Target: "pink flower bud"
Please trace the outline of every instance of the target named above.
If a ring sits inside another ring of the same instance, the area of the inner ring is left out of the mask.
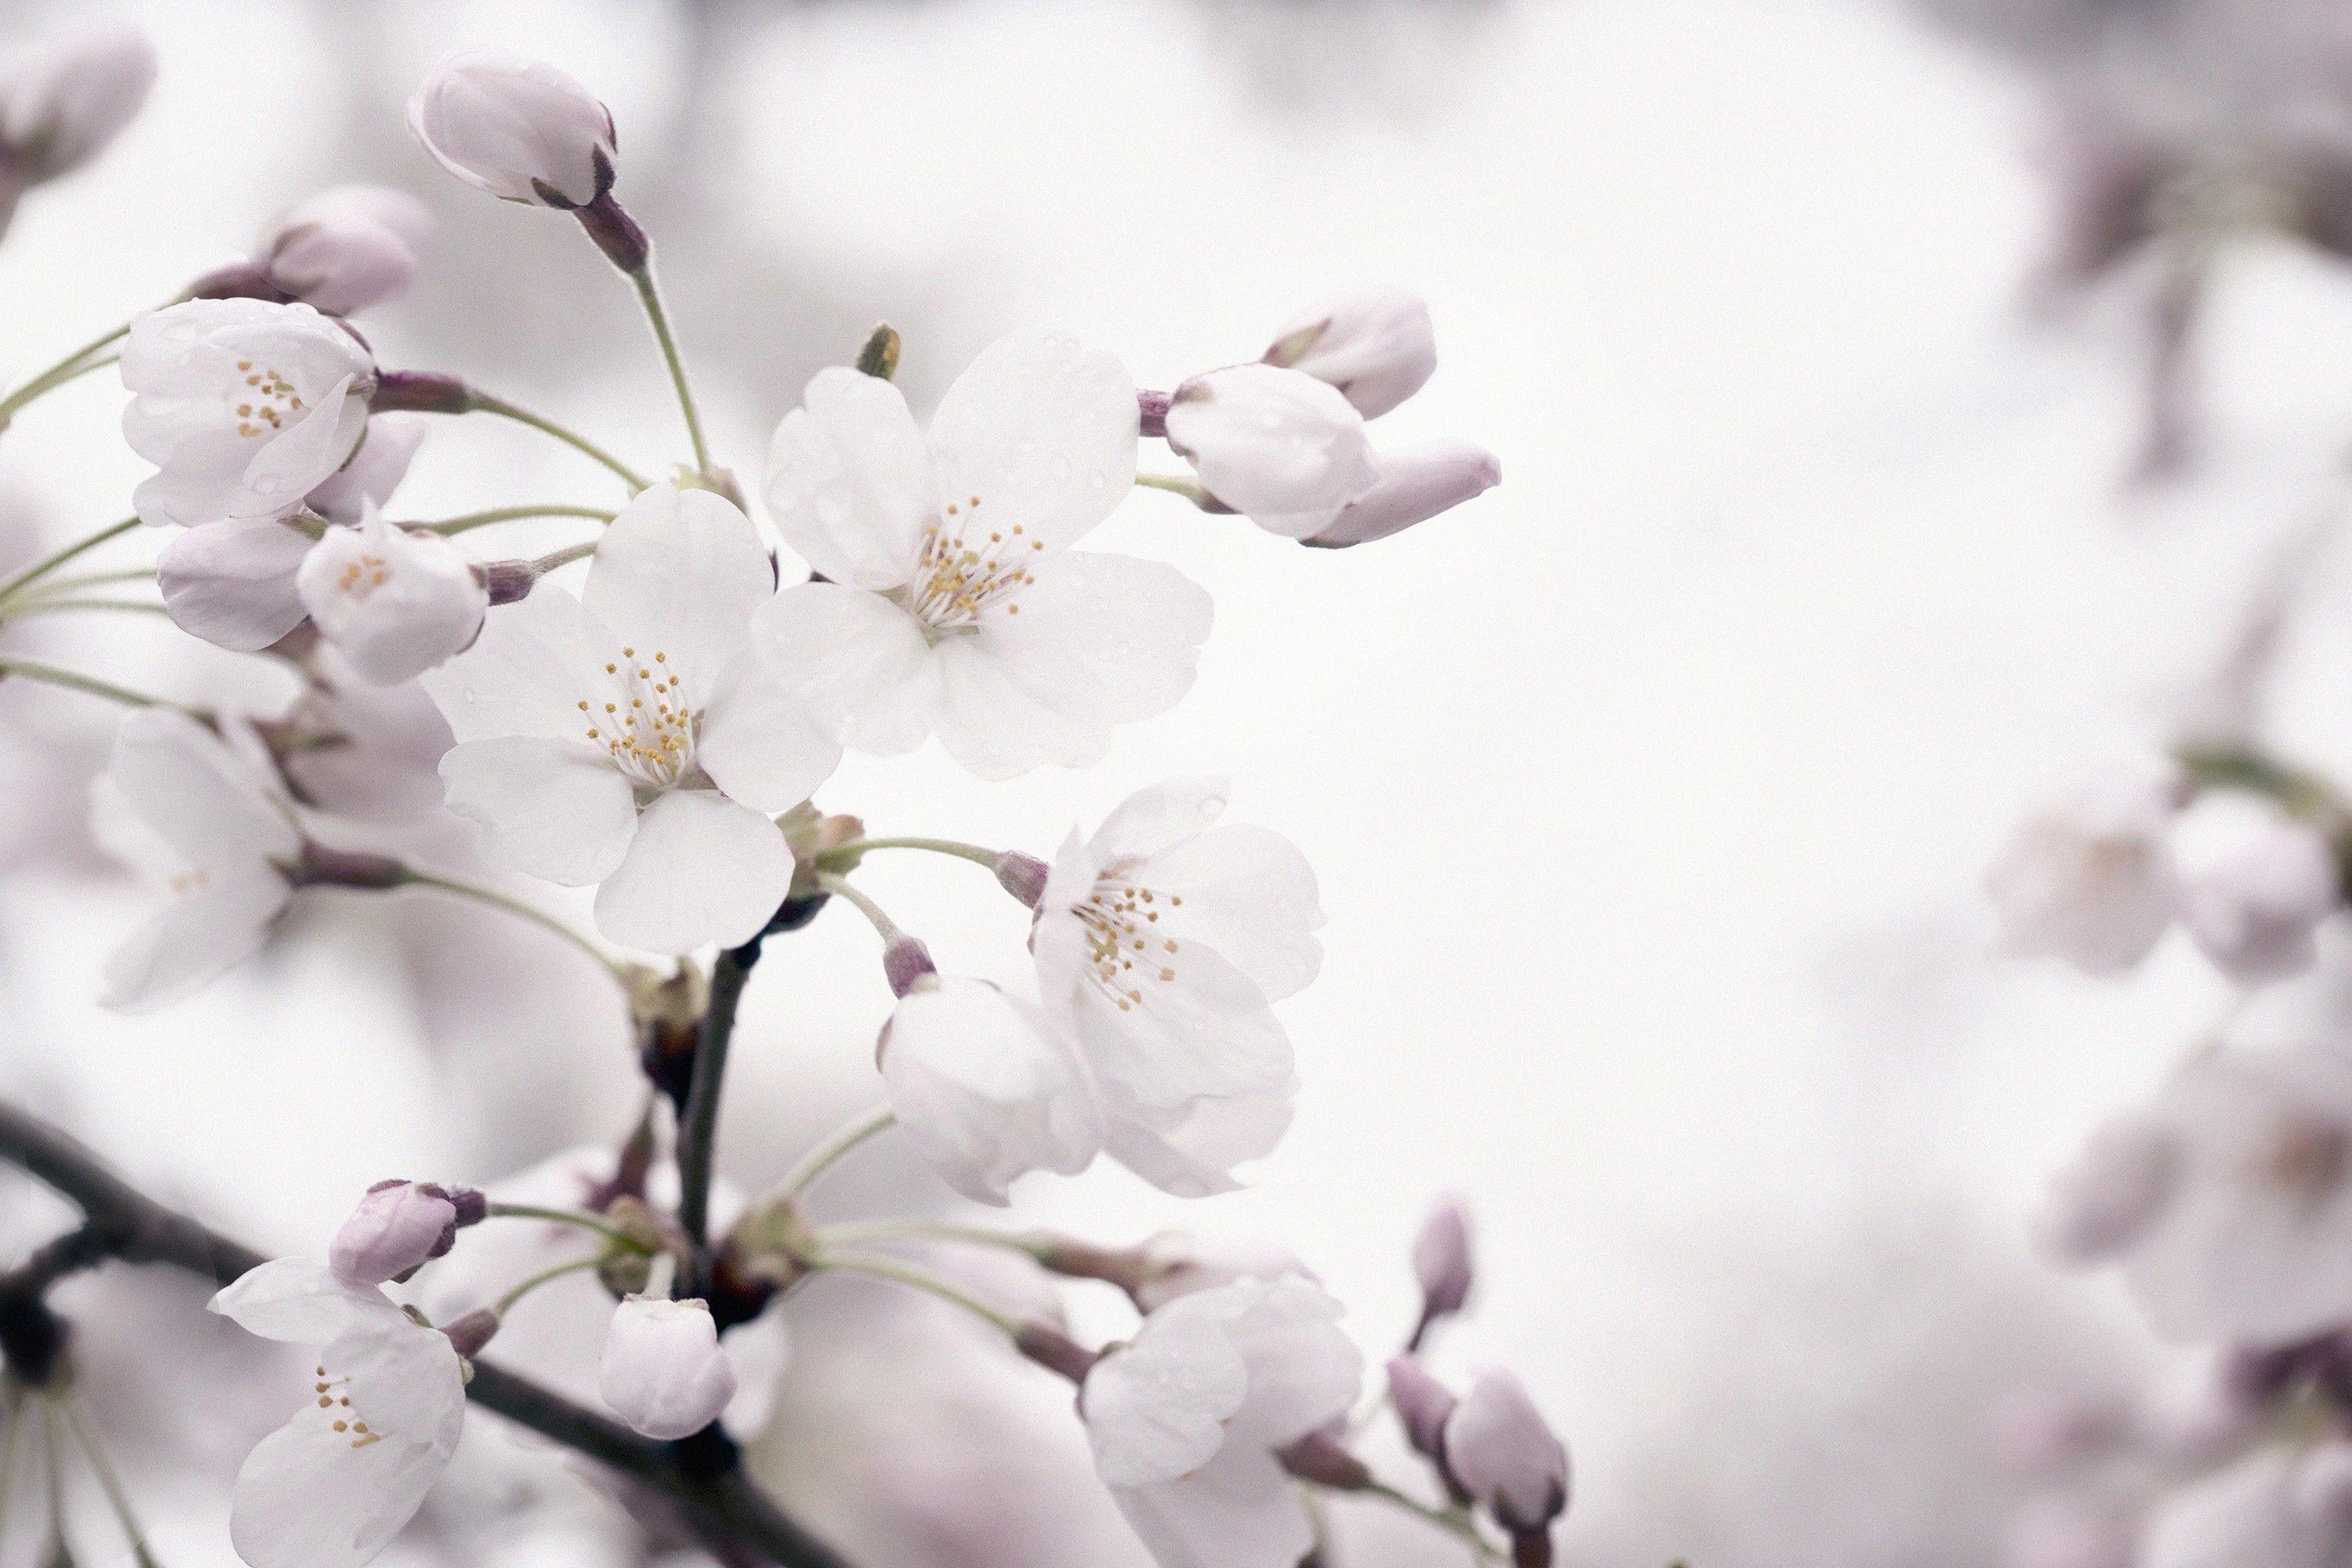
[[[1425,384],[1437,365],[1433,331],[1426,303],[1418,296],[1396,289],[1375,289],[1350,295],[1299,318],[1285,330],[1263,358],[1266,363],[1297,370],[1336,387],[1367,418],[1377,417],[1402,403]]]
[[[270,284],[282,293],[333,315],[348,315],[406,291],[419,264],[417,250],[432,226],[425,206],[404,192],[379,185],[351,184],[331,188],[284,216],[265,237],[258,257]]]
[[[12,53],[0,66],[0,163],[22,184],[37,184],[68,174],[94,159],[139,112],[154,81],[158,62],[152,44],[140,28],[124,19],[110,17],[82,21]]]
[[[466,54],[447,59],[427,78],[408,106],[411,132],[447,171],[476,188],[507,200],[568,210],[587,206],[614,184],[615,147],[613,123],[607,110],[575,79],[551,65],[498,54]]]
[[[464,1188],[453,1191],[436,1184],[394,1180],[373,1186],[331,1243],[329,1262],[335,1274],[354,1285],[372,1286],[404,1278],[429,1260],[448,1252],[459,1226],[480,1220],[484,1211],[481,1194]]]
[[[2281,821],[2267,825],[2229,858],[2190,881],[2182,895],[2181,920],[2207,957],[2235,980],[2250,983],[2285,977],[2309,968],[2315,960],[2315,931],[2339,905],[2342,889],[2334,852],[2325,834],[2303,822]]]
[[[1286,537],[1308,538],[1328,525],[1342,509],[1372,487],[1380,473],[1360,414],[1329,385],[1302,373],[1255,363],[1227,367],[1189,379],[1174,392],[1165,419],[1168,444],[1192,465],[1203,488],[1218,501]]]
[[[1439,515],[1478,496],[1500,481],[1499,462],[1492,453],[1472,442],[1449,440],[1430,444],[1380,461],[1380,479],[1369,490],[1343,509],[1332,521],[1304,542],[1318,548],[1344,548],[1388,537]]]
[[[1416,1452],[1442,1466],[1444,1461],[1444,1429],[1459,1405],[1459,1399],[1423,1366],[1417,1359],[1409,1355],[1393,1358],[1387,1365],[1390,1394],[1409,1441]]]
[[[601,1394],[605,1404],[635,1430],[646,1436],[666,1440],[683,1439],[719,1418],[737,1389],[735,1373],[719,1343],[716,1324],[705,1301],[635,1296],[617,1306],[608,1329],[600,1373]]]
[[[1412,1246],[1412,1262],[1423,1300],[1421,1331],[1436,1320],[1460,1312],[1465,1303],[1475,1278],[1470,1215],[1460,1198],[1450,1196],[1442,1199],[1427,1216]]]
[[[1444,1426],[1444,1450],[1451,1473],[1475,1501],[1514,1535],[1530,1535],[1543,1531],[1567,1508],[1570,1481],[1569,1455],[1516,1377],[1500,1370],[1483,1373]]]

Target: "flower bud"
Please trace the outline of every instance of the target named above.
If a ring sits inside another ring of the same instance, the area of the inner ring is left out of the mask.
[[[1256,363],[1229,367],[1190,379],[1174,392],[1165,417],[1168,444],[1192,465],[1202,484],[1216,500],[1288,537],[1307,538],[1329,526],[1341,510],[1373,486],[1380,472],[1360,414],[1334,388],[1301,373]]]
[[[138,113],[153,84],[158,63],[152,44],[138,26],[117,16],[83,21],[33,43],[0,64],[0,173],[12,191],[62,176],[93,160]]]
[[[1451,1195],[1440,1201],[1426,1218],[1412,1247],[1412,1268],[1423,1296],[1422,1319],[1414,1337],[1416,1341],[1437,1321],[1459,1312],[1465,1303],[1475,1277],[1470,1217],[1465,1204]]]
[[[1567,1508],[1570,1483],[1569,1456],[1517,1378],[1506,1371],[1482,1373],[1444,1426],[1444,1446],[1451,1473],[1476,1502],[1514,1536],[1539,1534]]]
[[[883,957],[886,978],[895,996],[904,998],[925,978],[936,975],[938,972],[924,942],[902,933],[893,937],[886,945]]]
[[[2054,1257],[2074,1263],[2095,1263],[2121,1251],[2142,1235],[2169,1203],[2176,1188],[2179,1152],[2174,1136],[2161,1125],[2141,1119],[2127,1119],[2109,1124],[2095,1134],[2074,1162],[2057,1174],[2032,1225],[2038,1243]]]
[[[656,1439],[676,1440],[701,1430],[718,1418],[736,1392],[736,1376],[719,1341],[715,1322],[706,1302],[635,1295],[620,1303],[611,1320],[601,1366],[600,1389],[604,1403],[636,1432]]]
[[[1336,387],[1365,418],[1377,417],[1402,404],[1426,383],[1437,364],[1433,331],[1426,302],[1405,290],[1382,288],[1358,292],[1300,317],[1283,331],[1263,357],[1267,364],[1297,370]]]
[[[348,315],[405,292],[419,265],[418,250],[432,225],[425,205],[404,192],[380,185],[349,184],[332,187],[285,215],[265,237],[257,258],[271,288],[332,315]]]
[[[393,527],[370,507],[361,528],[331,527],[304,559],[296,582],[302,601],[320,632],[366,680],[393,685],[436,666],[468,646],[478,634],[488,605],[487,590],[469,560],[445,538]]]
[[[306,500],[308,508],[331,522],[356,526],[363,522],[367,505],[384,506],[404,478],[430,426],[423,418],[404,414],[387,414],[370,418],[359,447],[341,469],[312,489]]]
[[[1046,863],[1037,858],[1016,851],[1008,851],[999,856],[993,868],[996,879],[1006,892],[1022,903],[1034,909],[1042,898],[1050,871]]]
[[[2279,821],[2267,825],[2234,855],[2189,882],[2183,892],[2181,918],[2190,936],[2215,964],[2238,982],[2252,983],[2280,978],[2308,969],[2315,960],[2315,931],[2340,905],[2342,888],[2334,852],[2325,834],[2300,821]]]
[[[1393,1358],[1387,1365],[1390,1394],[1406,1436],[1414,1450],[1442,1468],[1444,1463],[1444,1428],[1461,1401],[1411,1354]]]
[[[341,1278],[355,1285],[373,1286],[404,1278],[431,1259],[449,1251],[459,1226],[480,1221],[487,1208],[480,1194],[468,1189],[448,1189],[436,1184],[394,1180],[373,1186],[331,1243],[329,1266]]]
[[[1371,488],[1348,505],[1328,525],[1302,542],[1317,548],[1345,548],[1391,536],[1474,499],[1500,481],[1499,462],[1492,453],[1472,442],[1450,440],[1433,443],[1380,461],[1381,478]]]
[[[583,207],[606,192],[614,181],[614,132],[609,111],[574,79],[548,64],[503,55],[483,53],[455,56],[435,69],[408,104],[410,131],[440,164],[463,181],[501,199],[568,210]]]

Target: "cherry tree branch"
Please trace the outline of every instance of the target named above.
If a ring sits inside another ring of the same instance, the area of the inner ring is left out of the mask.
[[[517,1373],[478,1360],[467,1393],[471,1401],[633,1479],[677,1505],[700,1534],[731,1561],[763,1561],[783,1568],[848,1568],[846,1561],[775,1506],[744,1473],[732,1444],[697,1437],[672,1444],[648,1439]],[[137,1191],[71,1135],[14,1106],[0,1101],[0,1161],[19,1167],[79,1206],[86,1223],[37,1253],[27,1264],[0,1278],[0,1297],[37,1305],[38,1293],[63,1275],[109,1260],[170,1266],[225,1286],[264,1261],[260,1254]]]

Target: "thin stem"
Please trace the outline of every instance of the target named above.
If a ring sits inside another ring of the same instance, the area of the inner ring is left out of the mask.
[[[142,693],[90,676],[31,660],[9,658],[0,659],[0,681],[13,676],[74,689],[137,708],[173,708],[200,719],[205,717],[203,710]]]
[[[707,481],[713,470],[709,449],[683,361],[673,334],[649,261],[632,271],[631,278],[661,350],[675,389],[694,452],[697,470]]]
[[[933,1242],[962,1244],[996,1248],[1035,1258],[1049,1248],[1034,1238],[1013,1234],[922,1220],[898,1219],[849,1223],[822,1227],[814,1234],[818,1245],[881,1245]]]
[[[98,587],[155,581],[155,568],[150,565],[75,574],[49,580],[39,584],[39,591],[44,594],[56,594]]]
[[[1209,498],[1207,492],[1195,479],[1186,476],[1138,472],[1134,482],[1139,487],[1158,489],[1181,496],[1192,501],[1197,506],[1205,506]]]
[[[592,1215],[570,1210],[529,1205],[492,1202],[487,1206],[486,1217],[537,1220],[571,1225],[593,1232],[616,1247],[642,1254],[653,1250],[646,1242]]]
[[[862,1256],[838,1256],[821,1254],[809,1261],[812,1268],[856,1273],[890,1280],[927,1292],[983,1320],[1011,1338],[1019,1338],[1020,1324],[951,1285],[890,1259]]]
[[[586,437],[550,419],[499,397],[477,394],[472,407],[503,416],[539,430],[572,447],[614,473],[629,485],[633,493],[648,488],[648,481],[613,455]]]
[[[603,1258],[593,1255],[573,1259],[541,1270],[524,1279],[498,1300],[491,1310],[496,1316],[503,1317],[525,1296],[553,1280],[600,1266]]]
[[[1357,1490],[1356,1495],[1376,1498],[1402,1510],[1454,1536],[1470,1546],[1481,1561],[1502,1561],[1502,1553],[1489,1542],[1467,1516],[1459,1512],[1426,1504],[1384,1482],[1375,1481]]]
[[[38,615],[79,611],[168,615],[168,607],[158,602],[100,597],[79,598],[64,595],[43,595],[28,599],[12,607],[0,605],[0,621],[27,618]]]
[[[21,570],[0,584],[0,601],[4,601],[29,584],[70,561],[140,526],[142,521],[135,514],[72,542]]]
[[[713,965],[709,1002],[698,1030],[694,1062],[677,1139],[677,1158],[680,1180],[679,1223],[698,1253],[707,1244],[709,1203],[724,1074],[742,991],[761,953],[761,938],[754,937],[749,943],[722,951]]]
[[[790,1170],[775,1191],[775,1201],[789,1205],[848,1152],[891,1126],[896,1119],[887,1106],[877,1108],[848,1122],[814,1147]]]
[[[115,361],[119,354],[86,365],[80,363],[100,353],[129,333],[131,326],[127,322],[78,348],[0,400],[0,425],[31,401],[82,374]]]
[[[514,521],[541,518],[582,518],[609,522],[615,514],[612,510],[566,503],[544,503],[518,505],[464,513],[436,521],[408,525],[450,537],[483,526]]]
[[[1000,852],[961,841],[924,837],[877,837],[852,839],[834,847],[816,857],[820,866],[852,863],[860,855],[873,850],[898,848],[922,850],[968,860],[993,868],[1003,858]]]
[[[832,872],[819,872],[815,878],[817,884],[825,890],[840,897],[860,911],[875,928],[886,944],[899,941],[904,935],[903,931],[870,898],[856,888],[845,878]]]
[[[50,1563],[57,1568],[65,1568],[76,1562],[67,1530],[61,1440],[58,1436],[55,1399],[45,1394],[40,1400],[47,1492],[51,1530]]]
[[[66,1420],[125,1536],[140,1568],[159,1568],[134,1514],[127,1492],[107,1450],[100,1442],[94,1426],[86,1419],[79,1396],[68,1394],[59,1402]]]
[[[559,936],[593,958],[625,989],[628,980],[619,965],[590,939],[563,921],[529,903],[488,888],[412,870],[405,874],[401,885],[427,889],[464,898],[515,915]]]
[[[598,548],[597,542],[590,541],[553,552],[537,558],[530,564],[537,574],[543,574],[573,562],[593,556]]]

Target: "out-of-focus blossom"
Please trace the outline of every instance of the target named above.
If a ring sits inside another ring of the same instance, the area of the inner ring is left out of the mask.
[[[2352,1552],[2352,1447],[2339,1440],[2325,1440],[2307,1449],[2262,1451],[2229,1468],[2181,1489],[2161,1505],[2150,1521],[2139,1560],[2144,1568],[2337,1568]]]
[[[1118,362],[1059,334],[1006,339],[982,353],[949,390],[924,436],[893,384],[842,366],[821,371],[776,432],[764,491],[778,529],[824,580],[785,589],[761,619],[768,658],[852,747],[884,752],[908,752],[934,733],[961,763],[987,778],[1004,778],[1049,763],[1080,764],[1099,756],[1114,726],[1162,713],[1189,689],[1212,614],[1205,594],[1169,565],[1068,548],[1109,515],[1132,487],[1139,425],[1134,386]]]
[[[1039,908],[1032,942],[1045,1006],[1078,1043],[1101,1098],[1108,1152],[1150,1182],[1181,1196],[1230,1189],[1234,1166],[1268,1152],[1287,1127],[1294,1085],[1291,1046],[1270,1005],[1300,990],[1319,968],[1321,913],[1314,874],[1294,845],[1264,827],[1216,825],[1226,802],[1222,782],[1190,779],[1151,787],[1129,798],[1087,839],[1074,833],[1055,858]]]
[[[614,179],[616,153],[613,122],[604,106],[571,76],[546,63],[495,53],[469,53],[449,58],[428,77],[408,104],[408,123],[413,135],[445,169],[470,185],[506,200],[567,209],[583,207],[609,190]]]
[[[600,884],[594,905],[597,926],[613,941],[651,952],[682,952],[709,942],[742,942],[766,924],[791,885],[793,857],[771,816],[802,801],[833,771],[839,751],[776,686],[750,645],[752,617],[774,593],[773,567],[748,518],[715,493],[656,486],[636,498],[604,531],[580,597],[548,583],[488,618],[475,646],[424,679],[458,742],[440,764],[451,809],[483,826],[485,850],[510,868],[567,886]]]
[[[2179,1158],[2175,1137],[2163,1122],[2127,1117],[2098,1130],[2075,1159],[2058,1174],[2033,1221],[2037,1241],[2053,1255],[2075,1262],[2093,1262],[2110,1257],[2132,1244],[2160,1214],[2172,1196]]]
[[[394,1180],[373,1185],[335,1237],[329,1251],[329,1264],[338,1277],[356,1286],[376,1286],[400,1279],[449,1250],[458,1227],[479,1221],[485,1214],[483,1195],[469,1189],[448,1189],[435,1184]]]
[[[1381,475],[1360,412],[1333,386],[1301,372],[1255,363],[1228,367],[1188,379],[1173,392],[1165,417],[1169,446],[1191,463],[1208,495],[1274,532],[1298,539],[1310,539],[1333,524],[1343,509],[1372,489]]]
[[[472,562],[454,543],[436,534],[393,527],[371,503],[359,527],[330,526],[305,556],[295,579],[299,599],[321,635],[341,652],[361,676],[381,685],[405,680],[444,662],[474,641],[482,626],[488,602],[487,590]]]
[[[1045,1169],[1070,1175],[1086,1168],[1101,1147],[1101,1134],[1073,1046],[1041,1011],[984,982],[968,978],[930,976],[919,981],[899,1002],[882,1035],[878,1059],[891,1111],[929,1165],[958,1192],[977,1201],[1003,1205],[1009,1184],[1023,1173]]]
[[[1144,1267],[1129,1292],[1138,1306],[1147,1313],[1186,1295],[1242,1281],[1297,1278],[1315,1284],[1316,1277],[1293,1250],[1276,1245],[1204,1239],[1180,1232],[1163,1231],[1146,1239],[1138,1249]]]
[[[1367,419],[1377,417],[1403,403],[1425,384],[1437,367],[1433,329],[1426,302],[1419,296],[1396,288],[1373,288],[1349,294],[1302,315],[1282,331],[1262,358],[1266,363],[1304,373],[1334,386]]]
[[[694,1434],[719,1418],[737,1394],[737,1381],[706,1301],[633,1295],[616,1307],[608,1328],[600,1372],[600,1391],[604,1403],[641,1435],[672,1441]]]
[[[318,1262],[289,1258],[261,1265],[214,1297],[211,1308],[262,1339],[321,1347],[306,1397],[294,1417],[256,1447],[237,1474],[231,1507],[230,1538],[240,1557],[254,1568],[356,1568],[376,1555],[414,1515],[451,1458],[462,1429],[465,1396],[461,1361],[446,1334],[416,1322],[375,1288],[352,1285]]]
[[[88,17],[23,46],[0,61],[0,231],[4,231],[24,190],[73,172],[94,159],[140,111],[158,72],[155,49],[144,32],[125,18]]]
[[[781,1384],[791,1360],[792,1342],[784,1312],[772,1309],[723,1332],[720,1342],[735,1377],[736,1390],[719,1416],[724,1431],[738,1443],[752,1443],[761,1436],[774,1415]]]
[[[120,361],[123,385],[136,395],[123,415],[124,436],[133,449],[160,470],[137,487],[133,504],[145,522],[191,524],[287,517],[351,458],[365,433],[376,370],[369,353],[341,325],[306,304],[279,304],[250,299],[192,300],[142,316],[132,325]]]
[[[362,521],[367,505],[384,506],[404,479],[429,428],[429,421],[419,415],[391,413],[372,416],[359,447],[343,466],[310,491],[305,501],[310,510],[332,522],[353,526]]]
[[[1494,454],[1470,441],[1443,440],[1378,458],[1379,477],[1373,486],[1347,505],[1326,525],[1306,538],[1305,542],[1322,548],[1345,548],[1386,538],[1437,516],[1478,496],[1500,482],[1500,465]]]
[[[1102,1357],[1085,1379],[1079,1404],[1100,1476],[1161,1568],[1295,1568],[1313,1544],[1314,1531],[1298,1491],[1277,1458],[1279,1451],[1342,1415],[1353,1402],[1361,1378],[1361,1354],[1338,1328],[1339,1304],[1302,1279],[1241,1282],[1182,1297],[1146,1317],[1132,1342]]]
[[[2342,889],[2335,851],[2326,835],[2306,822],[2284,820],[2265,825],[2226,859],[2185,882],[2181,906],[2182,923],[2201,950],[2230,976],[2248,984],[2276,979],[2307,970],[2315,960],[2315,931],[2340,904]]]
[[[2070,1496],[2043,1500],[2021,1511],[2006,1532],[2004,1568],[2133,1568],[2137,1559],[2138,1530],[2133,1511],[2109,1503]]]
[[[2159,1331],[2177,1339],[2277,1346],[2352,1322],[2352,1060],[2323,1048],[2220,1052],[2191,1062],[2106,1147],[2114,1171],[2074,1179],[2086,1192],[2110,1183],[2119,1195],[2083,1205],[2101,1220],[2075,1226],[2122,1264],[2132,1289]]]
[[[287,870],[300,854],[302,840],[285,804],[247,763],[194,720],[159,707],[133,711],[121,722],[110,766],[92,786],[93,826],[109,847],[169,892],[171,901],[116,951],[106,963],[101,1005],[123,1011],[145,1010],[184,997],[258,950],[292,891]]]
[[[1461,1404],[1459,1398],[1423,1366],[1416,1357],[1408,1354],[1392,1358],[1387,1368],[1389,1394],[1407,1439],[1416,1452],[1442,1467],[1444,1462],[1445,1425]]]
[[[1443,1445],[1448,1471],[1477,1504],[1515,1537],[1543,1534],[1569,1504],[1570,1475],[1567,1452],[1517,1379],[1507,1371],[1492,1370],[1481,1373],[1446,1420]]]
[[[1988,888],[2008,948],[2021,955],[2057,957],[2091,974],[2113,974],[2133,968],[2156,946],[2179,911],[2179,879],[2167,836],[2177,806],[2176,788],[2169,779],[2132,778],[2109,781],[2035,810],[2019,826],[1989,878]]]
[[[399,190],[374,184],[348,184],[330,188],[287,213],[264,237],[257,261],[268,284],[281,293],[333,315],[350,315],[406,291],[419,265],[418,249],[431,231],[431,216],[421,202]]]
[[[1422,1326],[1463,1310],[1475,1276],[1471,1218],[1466,1205],[1459,1198],[1449,1196],[1440,1201],[1425,1219],[1412,1246],[1412,1266],[1423,1297]]]

